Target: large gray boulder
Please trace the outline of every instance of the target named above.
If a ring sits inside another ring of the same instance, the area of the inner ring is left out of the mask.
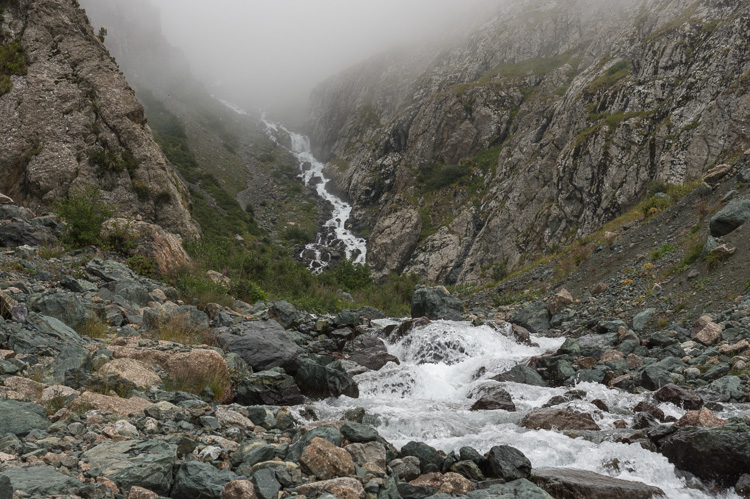
[[[355,398],[359,397],[359,391],[355,382],[345,371],[338,360],[326,365],[312,355],[298,360],[298,367],[293,378],[303,394],[314,399],[321,399],[343,395]]]
[[[9,400],[0,400],[0,436],[11,434],[22,437],[34,429],[46,430],[51,424],[43,407],[33,403],[22,402]]]
[[[297,371],[297,358],[303,353],[303,349],[294,342],[279,323],[273,320],[255,320],[243,322],[228,328],[219,328],[217,340],[224,350],[229,353],[237,353],[254,371],[262,371],[279,367],[292,374]]]
[[[487,477],[503,479],[507,482],[530,477],[532,468],[531,464],[527,457],[519,450],[509,446],[501,445],[492,447],[487,455],[487,463],[484,472]]]
[[[84,346],[85,342],[76,332],[56,318],[31,313],[23,328],[15,334],[11,335],[8,341],[10,349],[14,350],[17,354],[37,355],[45,366],[43,375],[46,382],[62,383],[67,371],[80,369],[88,362],[89,352]]]
[[[199,332],[208,330],[209,326],[209,320],[207,315],[196,307],[191,305],[181,305],[166,304],[158,307],[154,307],[145,309],[143,315],[143,324],[145,331],[156,329],[162,324],[177,321],[181,322],[181,326],[191,331]]]
[[[711,218],[710,223],[710,231],[712,236],[719,237],[729,234],[737,228],[750,220],[750,199],[742,199],[732,201],[724,208]]]
[[[8,247],[13,248],[24,245],[35,246],[50,244],[56,242],[57,238],[51,229],[42,225],[37,225],[25,220],[18,220],[9,224],[0,226],[0,247]]]
[[[296,405],[304,402],[304,398],[299,388],[292,377],[284,373],[279,368],[249,375],[242,378],[238,384],[235,396],[237,402],[244,405]]]
[[[412,299],[411,314],[412,318],[427,317],[433,320],[437,320],[442,319],[447,320],[460,321],[464,319],[464,308],[462,302],[458,299],[452,296],[443,286],[438,287],[423,287],[419,288],[415,291]]]
[[[664,493],[661,489],[638,482],[613,478],[590,471],[562,468],[536,468],[533,474],[532,481],[556,498],[569,498],[598,497],[612,499],[649,499],[657,497],[664,497]]]
[[[52,293],[36,293],[29,296],[27,301],[27,305],[31,311],[37,312],[43,315],[56,318],[72,329],[78,329],[94,318],[93,301],[78,294],[66,291],[60,291]]]
[[[149,441],[130,440],[118,442],[109,442],[103,443],[83,453],[81,459],[87,462],[95,472],[115,482],[121,490],[126,491],[136,485],[150,490],[164,496],[168,495],[172,484],[172,471],[177,459],[177,446],[160,440]]]
[[[420,463],[420,469],[421,473],[439,472],[442,468],[445,460],[434,448],[422,442],[411,441],[402,447],[400,454],[401,457],[408,456],[413,456],[419,459]]]
[[[545,387],[549,385],[534,368],[520,364],[515,366],[508,371],[502,373],[492,378],[494,380],[501,382],[512,382]]]
[[[540,332],[549,330],[551,316],[547,304],[540,301],[527,306],[514,316],[511,318],[511,322],[519,324],[532,330],[532,332]]]
[[[13,491],[23,491],[27,496],[38,497],[47,497],[77,494],[86,485],[76,479],[58,472],[50,466],[33,466],[25,468],[10,468],[0,474],[0,488],[3,488],[3,481],[1,477],[5,477],[10,483],[10,497],[13,496]],[[0,498],[8,490],[0,492]]]
[[[219,470],[215,467],[209,464],[196,461],[186,461],[180,467],[175,476],[175,481],[170,497],[173,499],[191,499],[199,497],[203,499],[220,499],[225,485],[229,482],[237,479],[237,475],[229,470]]]
[[[382,339],[370,334],[367,334],[359,336],[348,343],[344,349],[344,353],[348,355],[348,359],[369,369],[378,370],[389,362],[400,363],[398,358],[388,353],[387,348]]]

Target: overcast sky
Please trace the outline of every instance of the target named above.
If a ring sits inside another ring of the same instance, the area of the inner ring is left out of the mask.
[[[161,8],[164,33],[172,44],[184,50],[196,74],[208,84],[220,83],[228,90],[241,84],[260,106],[275,100],[305,96],[315,84],[351,65],[390,48],[424,38],[427,34],[445,32],[476,9],[477,5],[498,4],[500,0],[211,0],[151,0]]]

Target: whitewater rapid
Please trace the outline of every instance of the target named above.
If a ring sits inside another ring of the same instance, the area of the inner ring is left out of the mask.
[[[510,337],[507,330],[499,331],[487,326],[476,327],[464,322],[436,321],[424,327],[416,328],[405,338],[387,345],[389,353],[400,359],[400,365],[389,363],[378,371],[369,371],[354,377],[360,389],[360,398],[343,397],[311,403],[320,420],[341,420],[346,411],[360,406],[366,410],[365,422],[374,426],[383,437],[399,449],[410,441],[420,441],[445,452],[457,451],[464,446],[471,446],[483,454],[495,445],[510,445],[522,451],[535,467],[560,467],[587,470],[617,478],[642,482],[661,488],[669,498],[740,497],[730,490],[717,496],[709,495],[686,480],[664,456],[644,449],[639,445],[614,442],[616,420],[625,420],[630,428],[633,421],[633,407],[647,397],[609,388],[599,383],[580,383],[573,389],[585,392],[582,398],[556,407],[591,414],[602,430],[590,439],[569,437],[557,431],[528,430],[518,425],[521,419],[529,412],[570,391],[571,387],[549,388],[509,382],[497,382],[490,378],[543,353],[557,350],[565,340],[531,336],[537,346],[520,345]],[[517,410],[469,411],[485,389],[498,385],[510,393]],[[662,403],[657,405],[668,416],[681,417],[686,411],[670,403]],[[604,402],[609,410],[604,412],[591,402],[598,399]],[[297,416],[305,422],[304,407],[297,407]]]

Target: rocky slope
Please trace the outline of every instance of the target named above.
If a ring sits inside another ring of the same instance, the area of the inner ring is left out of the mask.
[[[718,162],[731,162],[750,145],[747,129],[750,13],[747,5],[715,1],[597,2],[540,0],[514,3],[460,44],[434,57],[428,49],[405,58],[383,58],[335,77],[320,87],[314,96],[309,132],[320,155],[330,161],[329,169],[354,205],[355,226],[369,235],[370,264],[379,275],[395,272],[414,272],[431,281],[463,284],[487,281],[493,273],[517,268],[531,257],[586,235],[628,209],[641,198],[651,180],[679,184],[695,179]]]
[[[146,121],[143,109],[104,46],[94,33],[84,13],[77,6],[77,2],[39,1],[4,2],[2,29],[7,40],[17,40],[22,48],[27,67],[25,73],[11,76],[12,89],[0,97],[0,132],[4,144],[0,153],[1,190],[26,206],[48,207],[71,190],[93,185],[100,188],[103,199],[124,216],[142,216],[185,236],[197,233],[198,229],[191,217],[187,190],[154,141]]]

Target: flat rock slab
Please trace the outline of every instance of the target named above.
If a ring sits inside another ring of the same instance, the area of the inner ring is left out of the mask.
[[[532,477],[532,481],[545,490],[556,499],[648,499],[658,497],[666,497],[661,489],[638,482],[618,479],[592,472],[583,470],[560,468],[536,468]]]
[[[10,491],[22,491],[27,494],[33,496],[57,496],[65,494],[76,494],[84,487],[83,483],[76,479],[58,472],[54,468],[47,466],[36,466],[25,468],[12,468],[0,473],[0,477],[5,477],[10,480],[11,487]],[[3,483],[0,478],[0,485]]]
[[[277,367],[281,367],[288,373],[296,372],[296,359],[303,351],[286,333],[283,327],[277,322],[273,320],[260,320],[256,321],[247,321],[230,328],[223,328],[218,336],[219,343],[226,352],[238,354],[255,371],[263,371]]]
[[[41,406],[33,403],[21,402],[10,400],[0,401],[0,437],[9,433],[19,436],[24,436],[35,429],[46,430],[51,424],[47,417],[46,412]]]

